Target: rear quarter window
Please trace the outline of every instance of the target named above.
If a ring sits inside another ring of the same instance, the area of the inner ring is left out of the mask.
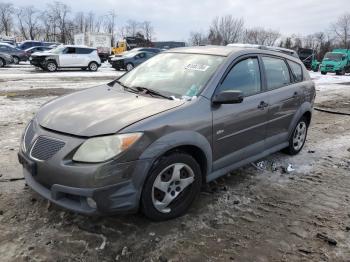
[[[303,73],[302,66],[299,64],[295,62],[288,60],[288,63],[291,69],[293,75],[294,81],[295,82],[302,82],[303,80]]]
[[[267,83],[267,89],[269,90],[273,90],[290,84],[291,80],[289,70],[287,65],[283,59],[282,58],[268,57],[262,57],[262,58],[264,65]]]

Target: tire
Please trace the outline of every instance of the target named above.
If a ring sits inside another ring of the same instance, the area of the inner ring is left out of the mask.
[[[98,69],[98,64],[95,62],[90,62],[88,66],[89,70],[93,72],[96,72]]]
[[[188,209],[199,194],[202,182],[202,176],[200,167],[193,157],[185,153],[176,152],[162,157],[159,160],[151,170],[144,184],[141,199],[141,209],[144,215],[150,219],[156,221],[162,221],[178,217],[184,214]]]
[[[130,70],[134,69],[134,65],[131,63],[127,63],[125,69],[126,67],[126,71],[132,71]]]
[[[328,72],[321,71],[322,76],[323,75],[326,75],[327,73]]]
[[[6,63],[4,59],[0,58],[0,68],[5,67]]]
[[[50,72],[54,72],[57,71],[57,64],[53,61],[48,61],[45,67],[46,70]]]
[[[14,64],[19,64],[20,61],[18,57],[17,56],[13,56],[13,60]]]
[[[309,124],[306,117],[302,117],[298,122],[294,128],[292,134],[289,139],[289,145],[288,147],[284,149],[284,152],[290,155],[295,155],[299,153],[302,149],[303,148],[306,141],[308,130],[308,124]]]

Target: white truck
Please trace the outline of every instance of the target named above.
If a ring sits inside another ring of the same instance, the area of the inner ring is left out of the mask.
[[[74,44],[77,45],[84,45],[90,47],[96,48],[102,62],[106,61],[111,53],[111,38],[112,38],[111,34],[103,33],[92,33],[88,32],[90,33],[82,33],[74,35]]]

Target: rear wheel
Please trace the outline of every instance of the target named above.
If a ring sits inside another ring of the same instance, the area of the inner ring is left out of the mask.
[[[343,69],[338,71],[337,70],[336,75],[345,75],[345,69]]]
[[[54,61],[50,61],[48,62],[47,62],[46,66],[46,70],[50,72],[55,72],[57,69],[57,65]]]
[[[5,63],[4,59],[0,58],[0,68],[5,66],[6,63]]]
[[[88,67],[90,71],[97,71],[98,69],[98,64],[95,62],[91,62]]]
[[[326,75],[328,73],[324,71],[321,71],[322,76],[323,75]]]
[[[19,58],[15,56],[13,56],[13,60],[14,64],[19,64]]]
[[[149,218],[153,220],[160,221],[178,217],[185,213],[198,195],[201,187],[201,170],[198,164],[193,157],[185,153],[174,153],[169,155],[162,157],[151,171],[144,185],[141,200],[142,212]]]
[[[302,117],[298,122],[293,131],[292,135],[289,140],[289,146],[284,150],[287,154],[291,155],[295,155],[299,153],[302,149],[305,143],[307,135],[308,127],[308,122],[306,118],[307,117]]]

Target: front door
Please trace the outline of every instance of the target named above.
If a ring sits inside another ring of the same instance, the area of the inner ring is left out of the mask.
[[[229,72],[215,92],[215,94],[223,91],[232,90],[240,90],[244,95],[243,103],[233,104],[225,104],[218,106],[213,105],[213,167],[214,171],[234,163],[255,155],[264,150],[264,141],[266,133],[267,117],[269,99],[268,95],[262,92],[262,78],[258,56],[246,57],[236,63]]]
[[[76,52],[76,48],[72,47],[68,47],[64,49],[62,54],[59,55],[59,61],[60,67],[72,67],[79,66],[79,60],[78,56]]]

